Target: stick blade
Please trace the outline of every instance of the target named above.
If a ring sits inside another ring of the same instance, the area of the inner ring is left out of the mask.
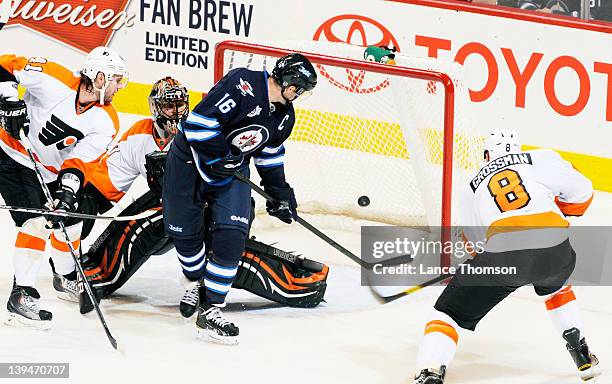
[[[109,340],[112,346],[115,350],[118,350],[118,345],[116,339],[113,339],[115,338],[111,336],[110,335]]]

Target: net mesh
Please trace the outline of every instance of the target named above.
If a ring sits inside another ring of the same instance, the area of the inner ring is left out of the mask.
[[[285,171],[298,199],[300,213],[322,214],[396,225],[440,226],[442,211],[442,171],[445,98],[445,89],[441,83],[402,76],[375,73],[360,69],[318,64],[313,60],[318,72],[318,83],[312,95],[295,103],[296,121],[291,137],[286,143]],[[467,91],[463,85],[461,67],[457,64],[425,59],[408,58],[398,54],[396,60],[399,66],[422,69],[446,73],[452,78],[456,89],[454,123],[453,162],[453,195],[457,186],[480,163],[482,136],[468,119],[469,111]],[[341,43],[275,41],[258,44],[307,53],[316,53],[339,58],[362,59],[364,48]],[[240,67],[271,72],[277,58],[233,49],[225,51],[223,59],[224,74],[233,68]],[[452,222],[457,223],[459,206],[454,204]]]

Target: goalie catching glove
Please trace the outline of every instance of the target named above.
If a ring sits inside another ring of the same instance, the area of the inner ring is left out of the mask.
[[[147,182],[150,190],[158,196],[161,197],[162,193],[163,177],[165,169],[165,164],[167,156],[167,152],[163,151],[155,151],[145,155],[145,166],[147,177]]]
[[[270,186],[264,186],[264,191],[276,200],[275,202],[266,201],[266,209],[269,215],[275,217],[288,224],[290,224],[295,217],[297,212],[296,211],[298,205],[295,196],[293,189],[286,182],[286,186],[281,188]]]
[[[25,135],[28,136],[30,122],[27,113],[27,108],[25,102],[22,100],[11,101],[4,98],[0,98],[0,125],[6,130],[9,135],[18,140],[20,139],[20,131],[23,130]]]

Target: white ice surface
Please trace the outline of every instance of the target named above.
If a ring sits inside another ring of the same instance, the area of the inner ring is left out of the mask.
[[[253,232],[259,239],[328,263],[331,269],[325,303],[315,309],[306,310],[282,308],[242,291],[234,290],[229,294],[226,315],[240,326],[240,345],[232,347],[211,344],[196,340],[194,320],[184,321],[178,311],[178,303],[183,292],[178,279],[180,272],[177,261],[171,254],[153,258],[112,298],[101,303],[108,324],[124,353],[112,351],[94,313],[81,316],[75,305],[57,299],[53,293],[49,268],[42,266],[37,286],[43,298],[42,305],[53,312],[53,330],[46,332],[0,326],[0,362],[70,362],[70,380],[28,379],[14,382],[138,383],[410,383],[418,346],[426,319],[441,288],[429,288],[398,301],[382,306],[377,303],[366,288],[360,286],[359,269],[348,259],[295,224],[290,226],[268,226],[265,218],[260,220]],[[461,334],[458,353],[447,377],[448,384],[564,384],[579,383],[571,360],[560,337],[549,322],[544,305],[528,287],[518,291],[491,312],[478,326],[477,332]],[[606,368],[612,361],[612,287],[576,287],[575,291],[582,309],[589,343]],[[6,301],[12,282],[12,246],[15,234],[8,212],[2,211],[0,218],[4,230],[0,240],[0,246],[4,251],[0,261],[0,298]],[[580,223],[592,225],[608,225],[612,216],[612,195],[597,193],[592,206]],[[359,253],[359,233],[329,229],[329,235],[354,252]],[[612,372],[608,368],[598,383],[612,383]]]

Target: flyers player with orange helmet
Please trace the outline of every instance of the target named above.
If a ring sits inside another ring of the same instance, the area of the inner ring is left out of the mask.
[[[8,205],[42,208],[47,201],[33,168],[33,163],[19,139],[23,133],[32,144],[36,165],[55,198],[54,209],[77,211],[83,186],[88,182],[88,165],[96,161],[104,154],[120,127],[117,115],[111,103],[115,94],[126,86],[128,73],[125,60],[113,50],[106,47],[97,47],[87,55],[79,73],[74,73],[61,65],[41,57],[21,57],[10,54],[0,55],[0,124],[3,128],[0,132],[0,194]],[[52,318],[51,312],[41,309],[38,302],[40,296],[35,286],[38,269],[49,238],[52,257],[59,277],[53,283],[60,296],[68,297],[76,288],[75,265],[60,229],[49,228],[47,219],[37,214],[10,212],[17,229],[14,253],[15,274],[13,287],[7,306],[9,312],[8,323],[30,325],[47,329]],[[64,221],[73,246],[78,249],[81,224],[56,216],[48,219],[56,228],[59,221]],[[23,100],[18,99],[18,84],[26,89]]]
[[[593,383],[599,372],[597,368],[598,360],[590,351],[584,336],[585,328],[581,320],[575,294],[568,282],[576,263],[576,255],[569,240],[569,223],[566,216],[582,216],[592,202],[593,190],[591,182],[556,152],[546,149],[522,151],[516,132],[508,130],[494,130],[487,138],[484,151],[485,165],[463,186],[460,196],[463,212],[461,219],[467,241],[484,243],[484,250],[461,267],[435,303],[434,310],[425,328],[425,333],[418,355],[418,371],[414,384],[443,384],[446,370],[453,359],[462,330],[474,331],[478,323],[493,308],[519,287],[531,284],[538,296],[542,297],[553,324],[575,363],[583,382]]]

